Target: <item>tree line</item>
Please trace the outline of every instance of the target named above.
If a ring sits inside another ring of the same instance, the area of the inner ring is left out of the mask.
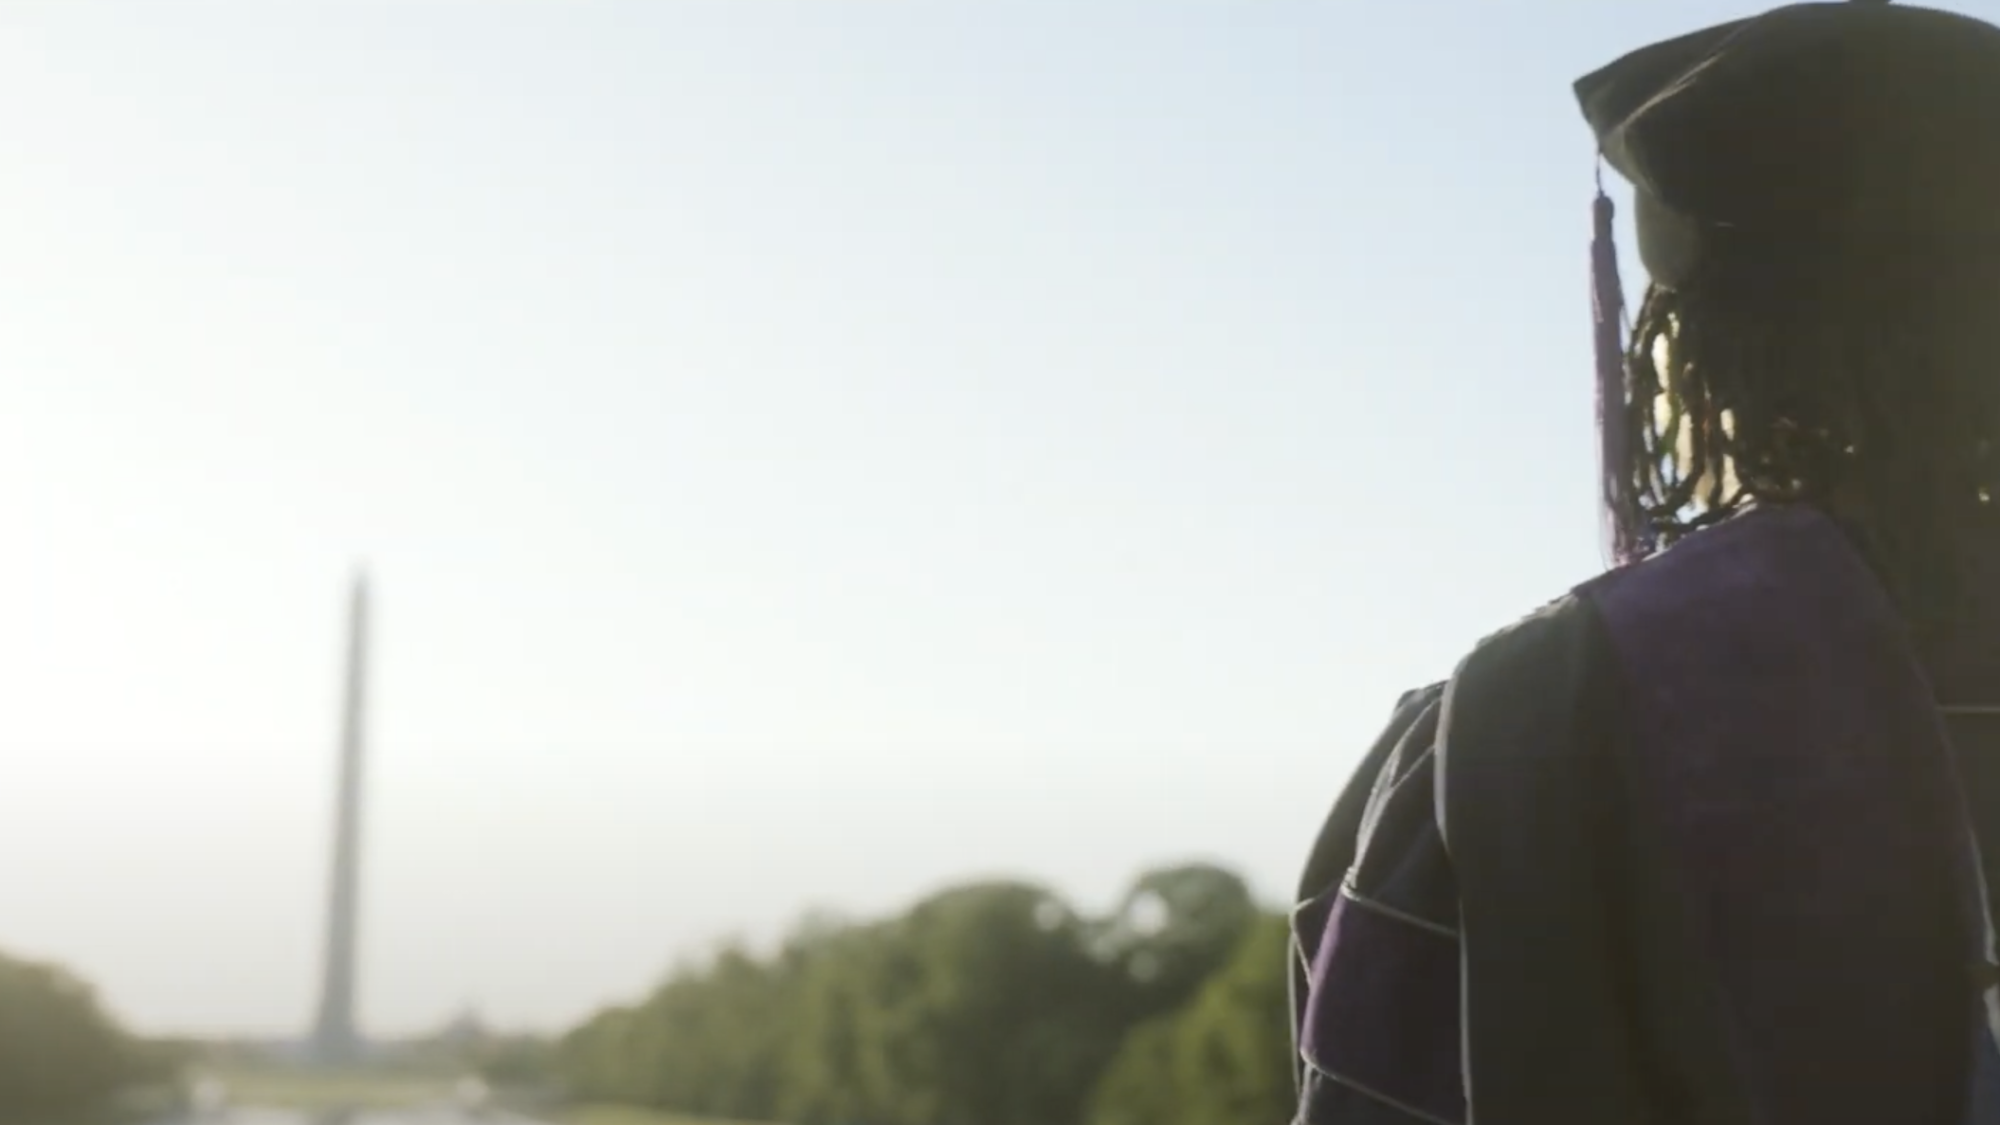
[[[112,1113],[123,1095],[171,1081],[179,1066],[179,1050],[174,1045],[143,1041],[127,1033],[105,1012],[91,988],[60,967],[0,955],[0,1122],[46,1125],[51,1122],[87,1121]]]
[[[1292,1098],[1287,1001],[1287,928],[1283,916],[1260,908],[1240,876],[1216,866],[1195,863],[1147,872],[1107,916],[1088,917],[1046,887],[1015,880],[958,886],[927,898],[899,916],[866,922],[809,916],[768,956],[737,945],[677,968],[643,1001],[599,1013],[558,1042],[552,1063],[572,1097],[725,1119],[811,1125],[1267,1125],[1290,1117]]]

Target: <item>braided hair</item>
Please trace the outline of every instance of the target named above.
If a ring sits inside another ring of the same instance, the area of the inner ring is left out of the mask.
[[[1976,276],[1928,276],[1921,284],[1838,288],[1810,279],[1794,285],[1712,275],[1675,288],[1651,287],[1635,320],[1624,359],[1627,396],[1622,421],[1624,489],[1647,541],[1660,548],[1755,504],[1807,503],[1821,507],[1843,524],[1920,634],[1949,627],[1981,586],[1970,569],[2000,546],[2000,338],[1983,326],[2000,320],[2000,269],[1981,269]]]

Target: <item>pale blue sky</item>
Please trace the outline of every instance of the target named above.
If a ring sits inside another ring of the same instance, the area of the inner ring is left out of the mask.
[[[736,928],[766,936],[811,902],[880,911],[960,875],[1009,871],[1046,878],[1095,907],[1147,862],[1206,855],[1238,863],[1273,898],[1285,892],[1319,818],[1400,691],[1443,676],[1466,647],[1597,568],[1585,275],[1592,154],[1567,83],[1627,47],[1748,10],[1739,3],[892,3],[886,2],[192,3],[10,0],[0,16],[0,549],[0,947],[65,959],[142,1027],[288,1030],[310,1008],[329,817],[342,582],[363,556],[379,579],[380,635],[365,925],[365,1016],[377,1031],[426,1026],[473,1000],[502,1022],[553,1024],[644,987],[675,956]]]

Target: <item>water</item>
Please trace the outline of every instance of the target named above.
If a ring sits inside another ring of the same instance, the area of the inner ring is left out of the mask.
[[[458,1081],[449,1097],[393,1108],[345,1109],[322,1108],[308,1109],[259,1108],[256,1102],[243,1106],[232,1106],[228,1085],[210,1076],[197,1079],[188,1091],[191,1108],[176,1117],[155,1121],[149,1125],[541,1125],[532,1119],[500,1110],[491,1104],[491,1090],[475,1076]]]
[[[436,1107],[436,1109],[362,1109],[337,1113],[301,1111],[297,1109],[239,1109],[160,1121],[153,1125],[537,1125],[530,1119],[506,1113],[471,1113],[450,1107]]]

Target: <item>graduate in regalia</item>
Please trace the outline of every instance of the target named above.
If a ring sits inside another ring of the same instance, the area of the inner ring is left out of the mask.
[[[1984,872],[2000,872],[2000,27],[1936,10],[1852,1],[1796,5],[1638,50],[1576,83],[1603,161],[1633,185],[1638,247],[1652,284],[1627,325],[1612,248],[1613,207],[1600,193],[1595,271],[1605,498],[1616,565],[1473,650],[1447,682],[1407,694],[1320,833],[1294,911],[1299,1125],[1961,1125],[2000,1121],[1992,902]]]

